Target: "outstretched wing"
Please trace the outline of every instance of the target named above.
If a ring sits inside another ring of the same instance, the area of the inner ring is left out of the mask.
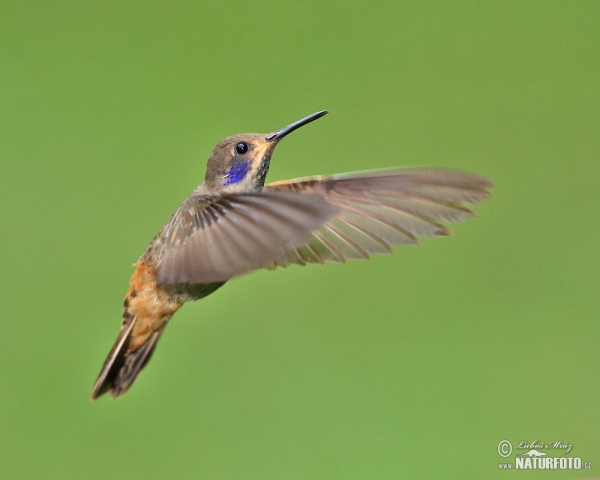
[[[441,222],[457,222],[466,220],[475,214],[464,205],[480,203],[488,196],[493,183],[484,177],[462,171],[425,169],[389,169],[328,176],[321,176],[269,184],[265,187],[264,192],[294,192],[319,196],[339,209],[323,226],[313,232],[310,239],[302,246],[295,246],[287,249],[285,259],[271,262],[266,268],[296,264],[335,262],[344,262],[348,259],[368,259],[370,254],[392,253],[391,245],[418,244],[418,237],[448,236],[450,232]]]
[[[310,239],[311,231],[318,230],[337,209],[322,197],[291,192],[271,192],[260,193],[200,195],[189,197],[173,215],[159,236],[163,245],[154,245],[152,249],[163,249],[157,264],[157,282],[169,284],[179,283],[198,284],[221,282],[273,262],[278,262],[285,258],[287,249],[302,245]]]

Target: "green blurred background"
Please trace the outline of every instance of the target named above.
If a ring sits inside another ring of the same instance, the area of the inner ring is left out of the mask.
[[[600,475],[599,235],[600,173],[600,3],[596,1],[209,2],[65,1],[49,2],[5,1],[0,4],[1,295],[0,376],[0,477],[5,478],[204,478],[208,479],[587,478]],[[90,403],[91,386],[119,329],[122,302],[134,262],[180,202],[203,179],[205,162],[214,145],[226,135],[248,131],[269,132],[322,108],[331,110],[328,116],[290,136],[276,149],[269,180],[402,165],[455,167],[485,174],[497,184],[493,197],[478,208],[478,218],[453,228],[455,235],[364,262],[260,272],[235,280],[212,296],[182,309],[171,323],[151,363],[127,396]],[[594,463],[592,471],[499,472],[499,441],[570,441],[573,455]]]

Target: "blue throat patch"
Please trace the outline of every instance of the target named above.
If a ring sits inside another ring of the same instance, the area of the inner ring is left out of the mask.
[[[226,174],[226,178],[223,185],[229,185],[239,183],[251,169],[246,158],[241,160],[234,160]]]

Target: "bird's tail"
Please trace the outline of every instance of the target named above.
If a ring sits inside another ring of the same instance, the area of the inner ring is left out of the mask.
[[[129,352],[133,336],[133,328],[136,322],[136,317],[127,318],[116,341],[111,350],[95,383],[92,394],[92,401],[108,392],[115,398],[125,393],[131,386],[141,371],[149,361],[165,327],[151,333],[141,346]]]

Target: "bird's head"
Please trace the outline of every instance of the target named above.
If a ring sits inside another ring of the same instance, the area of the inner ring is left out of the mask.
[[[227,192],[243,192],[259,190],[263,188],[273,151],[280,140],[292,131],[317,119],[329,112],[320,111],[291,124],[270,134],[260,134],[250,133],[234,135],[226,138],[217,144],[208,161],[204,185],[214,191]]]

